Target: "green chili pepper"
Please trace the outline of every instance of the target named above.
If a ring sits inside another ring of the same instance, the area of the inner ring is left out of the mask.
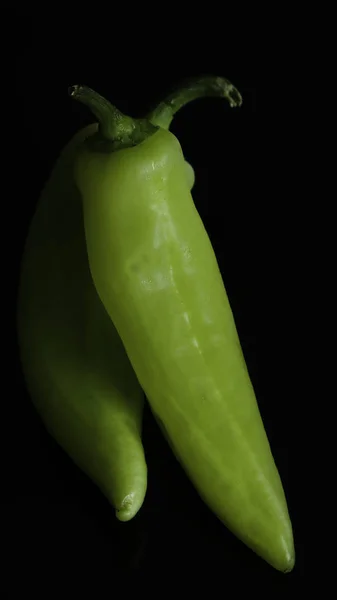
[[[22,366],[32,400],[49,431],[74,461],[101,489],[115,508],[117,518],[123,522],[132,519],[141,507],[145,496],[147,484],[147,470],[141,436],[144,396],[116,330],[98,296],[91,278],[86,250],[81,199],[72,177],[73,160],[77,148],[84,140],[97,132],[97,123],[85,128],[74,137],[62,152],[42,193],[29,230],[22,261],[18,307],[18,333]],[[194,183],[194,169],[186,162],[186,177],[190,189]]]
[[[187,183],[183,154],[178,139],[167,129],[175,112],[188,101],[203,95],[218,95],[227,98],[232,106],[239,106],[242,100],[238,91],[225,79],[209,77],[193,81],[170,96],[146,119],[134,119],[123,115],[108,102],[89,88],[77,86],[71,89],[71,95],[91,108],[100,123],[98,134],[81,147],[75,166],[75,178],[82,197],[86,240],[91,273],[98,293],[120,335],[135,372],[153,411],[179,460],[202,498],[223,523],[241,540],[278,570],[291,571],[295,560],[292,529],[282,484],[274,461],[245,362],[230,305],[211,243],[195,207]]]
[[[78,145],[97,130],[97,123],[79,132],[62,152],[43,191],[29,230],[22,261],[18,307],[18,330],[22,367],[32,400],[48,430],[78,466],[96,483],[114,507],[118,520],[127,521],[133,518],[143,504],[147,483],[147,470],[141,436],[144,395],[131,366],[119,337],[96,292],[89,270],[85,240],[81,199],[72,177],[73,156]]]

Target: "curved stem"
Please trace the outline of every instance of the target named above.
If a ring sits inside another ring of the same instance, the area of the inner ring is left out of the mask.
[[[176,89],[163,100],[146,118],[153,124],[168,129],[175,113],[189,102],[202,97],[221,97],[227,99],[231,107],[241,106],[242,102],[242,97],[240,93],[230,81],[222,77],[210,76],[204,76],[202,77],[192,78],[186,81],[185,84]]]
[[[103,141],[111,142],[114,149],[136,145],[143,141],[157,130],[157,127],[147,119],[135,119],[122,113],[113,105],[107,100],[99,94],[87,86],[75,85],[70,87],[68,91],[71,97],[80,102],[88,106],[97,119],[99,124],[99,133]]]
[[[85,86],[76,85],[69,88],[69,95],[73,98],[88,106],[99,122],[100,130],[103,137],[107,140],[114,141],[126,133],[131,133],[132,129],[132,119],[124,115],[114,106],[110,102],[90,88]]]

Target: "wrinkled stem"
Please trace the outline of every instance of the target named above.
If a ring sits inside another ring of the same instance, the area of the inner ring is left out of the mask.
[[[241,106],[242,102],[242,98],[240,93],[231,82],[224,78],[213,76],[205,76],[203,77],[193,78],[185,82],[185,84],[176,89],[163,100],[146,118],[153,124],[163,128],[168,129],[174,116],[177,111],[189,102],[202,97],[221,97],[227,99],[231,107]]]
[[[102,139],[112,143],[115,149],[136,145],[143,141],[157,130],[157,127],[147,119],[136,119],[123,114],[113,105],[103,97],[89,87],[85,86],[76,85],[69,88],[69,93],[72,98],[88,106],[97,119],[99,124],[99,133]]]

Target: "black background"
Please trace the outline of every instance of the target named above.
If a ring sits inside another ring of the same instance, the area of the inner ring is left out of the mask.
[[[202,503],[168,448],[148,410],[144,418],[144,443],[149,471],[148,490],[144,506],[131,523],[118,523],[107,501],[48,435],[30,403],[21,374],[16,344],[12,344],[14,376],[10,375],[13,403],[9,403],[7,419],[12,423],[5,479],[11,540],[10,567],[16,570],[10,589],[23,582],[27,590],[48,598],[48,586],[75,584],[80,596],[92,582],[113,595],[120,580],[126,586],[131,576],[145,580],[147,587],[158,577],[158,593],[170,583],[179,581],[191,588],[206,581],[210,592],[222,587],[224,594],[247,585],[249,589],[294,590],[304,573],[299,493],[300,479],[295,473],[298,440],[296,400],[290,390],[286,356],[280,354],[288,332],[279,311],[281,290],[276,287],[274,269],[278,269],[278,283],[285,278],[276,242],[280,209],[279,201],[270,202],[271,191],[264,181],[268,150],[262,150],[257,126],[256,40],[242,29],[230,32],[223,22],[215,30],[216,15],[211,24],[182,24],[178,15],[172,24],[159,15],[152,20],[143,14],[141,20],[123,7],[108,17],[94,7],[84,16],[57,15],[54,11],[16,16],[16,105],[20,115],[17,134],[21,141],[20,175],[16,178],[17,199],[13,213],[21,215],[12,237],[15,259],[12,305],[14,308],[19,264],[27,228],[40,191],[61,148],[78,129],[92,121],[90,113],[67,96],[67,87],[80,82],[90,86],[115,103],[124,113],[141,116],[176,83],[187,76],[216,73],[232,80],[245,99],[240,109],[232,109],[221,99],[201,99],[184,107],[174,119],[171,129],[180,140],[186,158],[195,168],[194,200],[213,244],[233,310],[241,342],[272,449],[284,485],[294,529],[297,560],[294,572],[284,575],[273,570],[231,535]],[[15,339],[15,311],[13,307],[11,327]]]

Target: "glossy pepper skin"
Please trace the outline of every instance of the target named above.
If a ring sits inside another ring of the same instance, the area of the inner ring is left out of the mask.
[[[211,243],[196,209],[186,181],[182,149],[176,137],[164,128],[183,101],[174,106],[173,98],[163,106],[162,114],[151,115],[146,133],[141,140],[139,132],[146,129],[142,123],[134,140],[113,130],[111,123],[116,120],[115,109],[109,111],[105,100],[101,105],[101,136],[94,145],[83,145],[75,167],[75,179],[82,196],[86,238],[90,268],[97,291],[120,335],[128,355],[153,412],[170,442],[173,451],[206,504],[235,535],[278,570],[285,572],[292,570],[295,559],[292,528],[281,480],[275,464],[246,366],[230,305]],[[71,95],[86,102],[97,114],[99,102],[91,103],[91,91],[75,87]],[[198,95],[186,94],[187,100]],[[228,93],[228,81],[223,87]],[[238,92],[235,104],[240,104]],[[126,121],[127,132],[131,130]]]

